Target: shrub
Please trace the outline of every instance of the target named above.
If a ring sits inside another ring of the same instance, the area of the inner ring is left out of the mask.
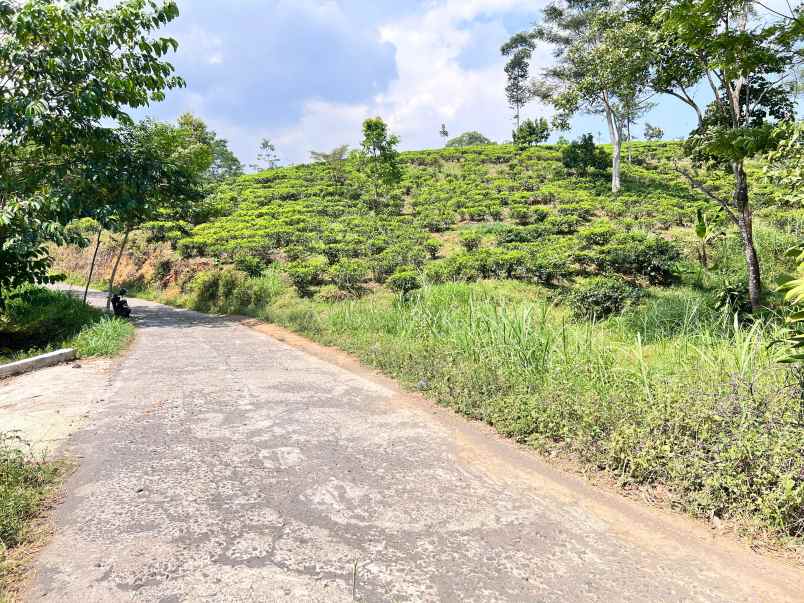
[[[53,344],[57,344],[78,334],[85,325],[91,324],[98,320],[100,313],[82,302],[66,294],[31,285],[27,285],[4,294],[3,312],[0,316],[0,349],[5,348],[16,350],[44,347]]]
[[[368,278],[369,270],[367,263],[365,261],[357,259],[341,259],[339,262],[332,266],[328,272],[328,276],[340,290],[352,293],[358,292],[362,287],[362,283]]]
[[[448,257],[448,258],[428,264],[425,269],[425,276],[430,283],[441,284],[439,283],[474,281],[482,278],[482,265],[478,258],[474,255],[466,253],[460,253]]]
[[[240,253],[235,256],[234,261],[234,265],[236,269],[252,277],[256,277],[260,276],[267,266],[265,264],[260,258],[246,254]]]
[[[572,289],[567,299],[574,316],[579,319],[602,319],[614,314],[620,313],[633,304],[638,303],[643,296],[642,290],[620,277],[594,277],[576,284]]]
[[[425,249],[429,255],[432,260],[437,258],[442,246],[441,241],[433,237],[426,240],[423,245]]]
[[[578,140],[561,149],[562,164],[570,171],[581,175],[586,175],[591,170],[606,170],[610,161],[608,155],[604,149],[595,145],[592,134],[585,134]]]
[[[413,267],[402,267],[389,277],[387,284],[392,291],[399,293],[404,297],[408,296],[411,292],[421,288],[421,281],[419,276]]]
[[[567,235],[575,233],[581,223],[581,219],[573,215],[552,215],[543,224],[545,230],[551,234],[558,235]]]
[[[530,225],[545,221],[550,215],[550,210],[543,206],[516,205],[511,207],[511,218],[521,225],[524,226]]]
[[[741,321],[752,313],[752,308],[749,295],[748,287],[746,282],[738,282],[728,279],[715,288],[714,295],[715,308],[721,312],[728,315],[733,318],[736,314]]]
[[[351,297],[350,293],[340,289],[335,285],[325,285],[319,289],[315,296],[315,300],[327,303],[335,303],[347,300]]]
[[[480,233],[474,230],[465,230],[460,233],[459,238],[460,243],[466,250],[470,252],[478,249],[482,242],[482,237]]]
[[[614,225],[607,221],[598,221],[579,230],[578,235],[579,239],[585,244],[595,246],[601,246],[609,243],[614,236],[618,232]]]
[[[628,276],[640,276],[645,278],[652,284],[664,285],[671,283],[676,263],[681,258],[681,252],[677,245],[658,236],[640,232],[630,232],[615,236],[610,243],[600,248],[596,263],[601,270],[612,271]]]
[[[305,260],[299,260],[286,265],[285,270],[294,286],[301,295],[308,295],[310,287],[321,284],[327,269],[327,262],[325,258],[318,256]]]

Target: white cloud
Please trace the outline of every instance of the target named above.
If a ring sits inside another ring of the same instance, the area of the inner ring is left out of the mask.
[[[290,162],[304,161],[310,148],[325,149],[346,143],[357,144],[362,120],[371,115],[382,116],[402,139],[402,148],[413,149],[440,146],[439,129],[444,122],[453,136],[467,130],[478,130],[490,137],[500,140],[511,137],[511,115],[504,96],[505,76],[503,69],[505,60],[495,51],[479,66],[463,66],[461,57],[478,43],[495,50],[509,37],[501,18],[514,13],[533,16],[546,3],[529,0],[448,0],[430,3],[424,13],[383,25],[377,30],[380,41],[392,44],[396,50],[397,78],[381,93],[367,102],[349,105],[327,102],[324,98],[305,102],[303,116],[295,125],[276,134],[275,140]],[[527,113],[536,116],[546,114],[545,109],[534,103],[528,107]],[[490,45],[489,35],[500,38]]]

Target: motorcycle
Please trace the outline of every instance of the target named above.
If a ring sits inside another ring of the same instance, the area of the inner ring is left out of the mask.
[[[120,289],[119,293],[112,296],[111,301],[115,317],[128,318],[131,316],[131,309],[128,304],[127,300],[122,297],[127,294],[126,289]]]

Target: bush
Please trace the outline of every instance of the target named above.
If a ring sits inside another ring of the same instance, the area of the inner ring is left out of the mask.
[[[482,237],[480,233],[474,230],[463,230],[459,236],[459,241],[466,251],[470,252],[478,249],[482,242]]]
[[[240,253],[235,256],[234,261],[234,265],[236,269],[243,272],[252,277],[256,277],[260,276],[267,266],[265,264],[260,258],[246,254]]]
[[[585,134],[578,140],[561,149],[562,164],[569,170],[580,175],[587,175],[590,170],[605,170],[609,166],[610,160],[606,150],[595,145],[592,134]]]
[[[482,264],[478,257],[473,254],[464,253],[460,253],[450,256],[445,259],[430,263],[425,268],[425,276],[429,282],[436,284],[451,282],[466,282],[479,280],[482,276]]]
[[[0,318],[0,356],[4,349],[13,353],[22,350],[31,350],[59,344],[75,336],[86,326],[99,320],[101,313],[81,301],[63,293],[31,285],[27,285],[5,294],[0,308],[3,308]]]
[[[390,276],[387,282],[388,287],[393,291],[399,293],[404,297],[413,291],[421,288],[421,282],[418,274],[413,267],[404,267],[397,270],[394,274]]]
[[[341,259],[339,262],[332,266],[328,272],[328,276],[340,290],[351,293],[355,293],[362,289],[362,283],[369,277],[369,269],[366,261],[355,259]]]
[[[317,301],[328,303],[335,303],[347,300],[352,296],[347,292],[340,289],[335,285],[323,285],[314,296]]]
[[[640,232],[622,233],[614,237],[611,242],[600,249],[595,261],[601,271],[613,271],[628,276],[638,276],[646,278],[651,284],[664,285],[671,283],[676,265],[681,256],[681,251],[677,245],[658,236]]]
[[[321,284],[326,273],[328,264],[326,258],[318,256],[305,260],[299,260],[286,265],[285,270],[294,286],[301,295],[308,295],[310,287]]]
[[[426,240],[423,245],[425,249],[429,255],[432,260],[437,258],[442,246],[441,241],[433,237]]]
[[[587,245],[596,246],[601,246],[609,243],[618,231],[609,221],[599,221],[583,228],[578,231],[578,236],[581,241]]]
[[[603,319],[611,315],[620,313],[633,304],[638,303],[643,296],[642,290],[620,277],[594,277],[576,284],[572,289],[567,299],[574,316],[579,319]]]

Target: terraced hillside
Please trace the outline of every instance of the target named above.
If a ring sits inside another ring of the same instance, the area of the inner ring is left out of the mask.
[[[767,291],[765,316],[746,319],[745,264],[735,231],[678,170],[686,168],[677,143],[635,143],[628,148],[621,195],[611,196],[606,173],[575,173],[563,165],[559,146],[539,146],[523,152],[506,145],[403,153],[403,181],[388,194],[377,196],[359,168],[359,159],[273,169],[218,186],[185,222],[154,222],[137,234],[122,263],[123,282],[144,295],[205,311],[248,314],[270,320],[351,352],[429,396],[547,453],[568,455],[583,465],[613,474],[627,489],[646,488],[659,500],[709,520],[717,518],[755,536],[795,545],[804,533],[804,422],[802,418],[802,377],[778,362],[780,352],[769,344],[781,336],[782,323],[775,313],[774,277],[794,267],[784,254],[804,232],[804,209],[787,204],[782,193],[763,180],[761,164],[750,166],[756,235]],[[85,273],[92,250],[58,249],[59,268],[77,280]],[[96,276],[107,279],[117,243],[105,235]],[[728,191],[728,177],[710,173],[702,182],[710,189]],[[94,225],[79,223],[90,234]]]

